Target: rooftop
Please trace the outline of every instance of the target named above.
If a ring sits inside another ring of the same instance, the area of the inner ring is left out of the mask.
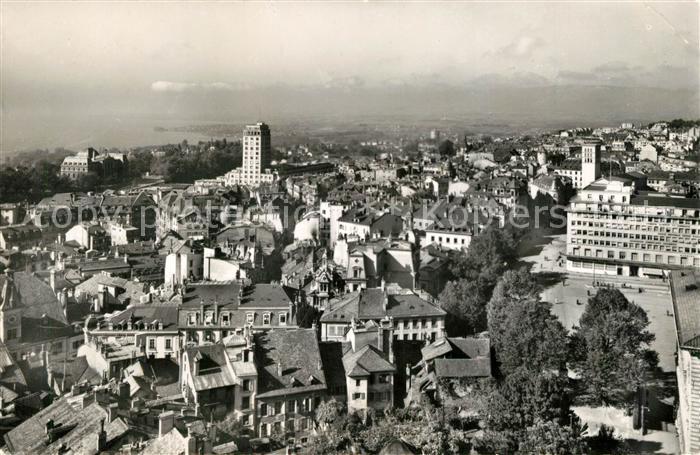
[[[692,349],[700,349],[700,272],[692,270],[677,270],[671,272],[671,290],[673,299],[674,311],[678,342],[680,346]]]

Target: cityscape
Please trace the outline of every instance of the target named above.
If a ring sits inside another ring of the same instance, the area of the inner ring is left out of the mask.
[[[2,107],[0,159],[0,453],[5,454],[501,454],[700,454],[700,49],[698,3],[604,4],[395,4],[375,2],[325,4],[289,3],[114,4],[59,2],[2,2]]]

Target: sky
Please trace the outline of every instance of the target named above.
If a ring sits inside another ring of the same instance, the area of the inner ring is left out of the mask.
[[[63,112],[141,114],[163,111],[185,116],[202,108],[193,100],[235,99],[234,95],[291,90],[380,90],[401,87],[455,87],[459,88],[569,86],[651,87],[698,92],[700,3],[607,2],[471,3],[442,1],[410,3],[350,2],[233,3],[217,2],[4,2],[0,3],[0,56],[2,113],[5,119],[41,115],[51,117]]]

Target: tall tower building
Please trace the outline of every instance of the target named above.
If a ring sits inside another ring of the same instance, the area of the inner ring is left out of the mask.
[[[263,183],[269,183],[273,181],[274,177],[270,169],[271,157],[271,136],[269,126],[260,122],[254,125],[248,125],[244,128],[242,144],[242,166],[233,170],[226,174],[226,178],[227,184],[239,184],[251,186],[257,186]]]
[[[581,188],[584,188],[601,177],[601,149],[599,144],[584,144],[582,147],[582,175]]]

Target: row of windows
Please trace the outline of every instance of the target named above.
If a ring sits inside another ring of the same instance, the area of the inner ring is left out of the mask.
[[[316,397],[317,398],[307,398],[295,400],[279,401],[271,403],[261,403],[260,408],[260,416],[271,416],[283,414],[288,414],[300,412],[309,412],[320,404],[320,398]]]
[[[452,240],[454,244],[459,244],[460,242],[459,241],[461,240],[461,244],[465,246],[465,238],[460,238],[462,239],[456,238],[452,239],[451,237],[446,237],[444,242],[450,244]],[[437,239],[439,239],[437,241],[441,243],[443,242],[443,237],[438,235]],[[431,242],[435,242],[436,236],[432,235],[431,236]]]
[[[261,437],[271,436],[275,434],[279,434],[283,431],[306,431],[310,427],[308,418],[297,419],[296,424],[294,419],[290,419],[284,422],[284,430],[282,426],[282,422],[277,422],[265,424],[266,423],[261,424],[260,429],[260,433]],[[306,438],[302,438],[302,443],[304,443]]]
[[[632,243],[609,241],[586,239],[580,239],[574,238],[568,243],[575,245],[581,245],[604,246],[620,248],[626,248],[657,251],[663,251],[675,253],[686,253],[693,254],[700,251],[698,248],[686,246],[678,246],[678,244],[666,244]]]
[[[677,235],[668,237],[661,235],[634,234],[623,232],[599,231],[589,230],[578,230],[574,231],[576,235],[583,235],[599,237],[606,237],[619,238],[643,240],[655,241],[659,241],[663,242],[669,240],[676,241],[679,236]],[[679,233],[676,228],[674,234],[687,234],[684,232]],[[687,235],[695,235],[694,229],[692,233],[688,233]],[[692,241],[688,236],[685,240]],[[665,233],[670,233],[668,229]]]
[[[154,337],[149,337],[148,340],[148,349],[151,350],[156,350],[156,338]],[[170,352],[173,348],[173,343],[171,338],[166,338],[165,341],[165,350]]]
[[[691,265],[691,259],[684,256],[679,257],[672,255],[667,255],[665,264],[673,265],[677,264],[684,265]],[[664,263],[664,256],[660,254],[653,255],[648,253],[643,253],[641,257],[642,262],[662,264]],[[592,249],[584,249],[583,257],[594,257]],[[626,260],[628,257],[626,252],[620,251],[617,255],[617,259]],[[615,251],[607,250],[606,255],[607,259],[616,259],[615,255]],[[631,253],[630,258],[631,261],[639,261],[640,258],[639,253]],[[604,250],[595,250],[595,258],[603,258]],[[692,258],[692,266],[700,266],[700,258]],[[574,248],[573,253],[575,255],[580,255],[580,248]]]

